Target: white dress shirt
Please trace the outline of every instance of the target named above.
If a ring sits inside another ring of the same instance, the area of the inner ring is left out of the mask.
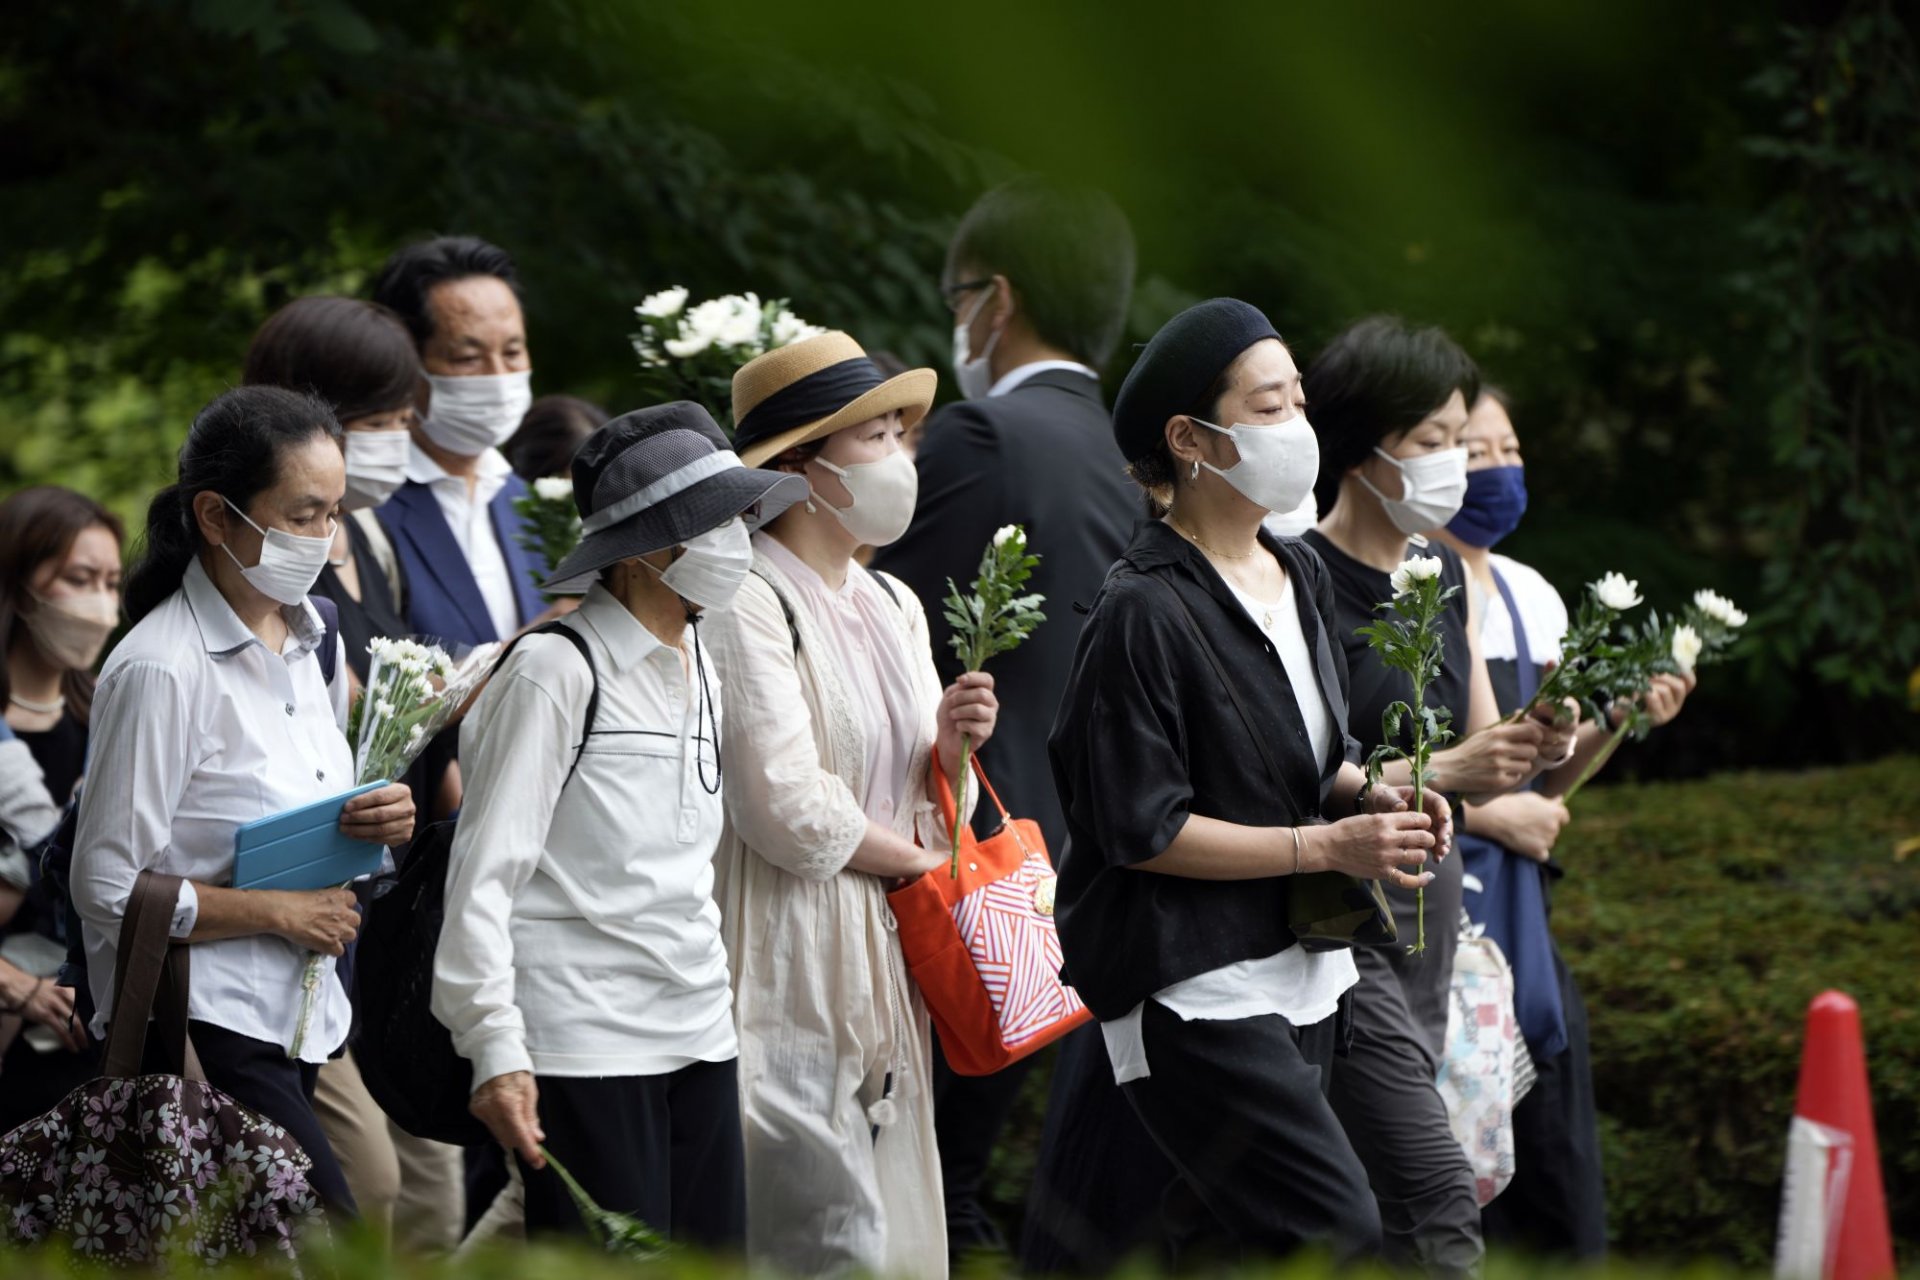
[[[73,900],[83,919],[89,978],[98,1011],[91,1030],[101,1036],[113,1006],[113,978],[120,925],[137,876],[146,868],[220,886],[231,882],[236,827],[345,792],[353,786],[352,754],[344,735],[347,690],[345,652],[336,653],[334,686],[324,683],[315,654],[325,630],[311,604],[282,609],[291,633],[282,654],[274,654],[244,625],[195,559],[179,590],[144,617],[115,648],[104,666],[91,713],[91,758],[81,804],[72,872]],[[291,1045],[301,1004],[301,981],[308,952],[278,935],[259,934],[195,943],[189,950],[192,971],[189,1016],[270,1044]],[[302,1058],[321,1063],[346,1039],[351,1017],[348,997],[326,960]],[[197,919],[197,896],[188,882],[177,903],[171,935],[186,938]]]
[[[1099,375],[1094,369],[1082,363],[1066,360],[1041,360],[1019,366],[1002,375],[988,391],[988,397],[998,397],[1009,393],[1031,378],[1050,371],[1063,370],[1077,372],[1097,382]]]
[[[450,475],[415,443],[410,446],[408,479],[427,486],[432,492],[475,581],[499,639],[506,640],[522,627],[509,564],[491,519],[490,504],[504,486],[512,468],[498,449],[490,449],[478,458],[472,493],[465,478]]]
[[[1357,982],[1357,967],[1349,949],[1312,953],[1297,944],[1268,957],[1237,962],[1168,986],[1151,997],[1185,1020],[1236,1020],[1279,1013],[1297,1028],[1314,1025],[1335,1013],[1340,996]],[[1300,621],[1292,577],[1288,576],[1279,601],[1261,602],[1230,583],[1226,584],[1275,648],[1294,693],[1316,759],[1326,760],[1338,738]],[[1142,1003],[1118,1019],[1101,1024],[1117,1084],[1151,1075],[1141,1028]]]
[[[467,787],[449,867],[443,928],[436,953],[432,1007],[474,1069],[474,1085],[515,1070],[567,1077],[659,1075],[698,1061],[724,1061],[737,1056],[728,967],[713,890],[713,858],[723,825],[723,797],[705,788],[718,780],[718,760],[694,671],[691,633],[680,649],[665,646],[598,583],[565,621],[587,640],[600,678],[600,698],[593,728],[571,783],[566,780],[584,731],[593,678],[571,643],[561,636],[532,634],[520,642],[463,723],[461,759]],[[707,690],[717,698],[720,680],[707,653]]]

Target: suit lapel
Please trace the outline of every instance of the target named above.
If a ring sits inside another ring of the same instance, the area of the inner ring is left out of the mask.
[[[520,624],[524,625],[541,612],[545,605],[535,583],[541,566],[521,544],[519,536],[524,526],[523,517],[513,505],[514,500],[527,492],[525,484],[516,476],[510,476],[490,504],[491,523],[506,562],[513,586]]]
[[[455,540],[437,501],[428,486],[410,480],[396,492],[391,502],[400,518],[395,523],[395,534],[409,543],[421,565],[466,621],[474,636],[495,638],[495,628],[468,563]]]

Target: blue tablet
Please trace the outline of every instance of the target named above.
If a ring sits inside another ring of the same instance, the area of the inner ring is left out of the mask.
[[[337,887],[379,871],[386,851],[377,845],[348,837],[338,828],[345,803],[357,796],[389,785],[385,782],[374,782],[321,801],[241,825],[236,830],[232,887],[244,889],[311,890]]]

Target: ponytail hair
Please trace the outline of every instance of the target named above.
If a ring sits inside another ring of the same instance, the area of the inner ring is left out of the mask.
[[[320,435],[339,444],[342,432],[329,405],[310,393],[263,386],[246,386],[231,390],[214,399],[197,414],[179,453],[178,481],[157,493],[150,504],[139,552],[124,585],[123,599],[129,623],[135,623],[179,589],[187,569],[204,546],[194,512],[194,500],[201,492],[216,492],[244,512],[258,494],[277,484],[286,452]]]

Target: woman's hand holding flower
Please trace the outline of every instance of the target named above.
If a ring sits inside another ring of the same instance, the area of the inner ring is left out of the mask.
[[[961,675],[943,694],[936,716],[936,745],[941,766],[949,779],[953,779],[959,769],[963,738],[970,740],[972,748],[976,750],[991,738],[997,723],[998,703],[992,675],[984,672],[969,672]]]

